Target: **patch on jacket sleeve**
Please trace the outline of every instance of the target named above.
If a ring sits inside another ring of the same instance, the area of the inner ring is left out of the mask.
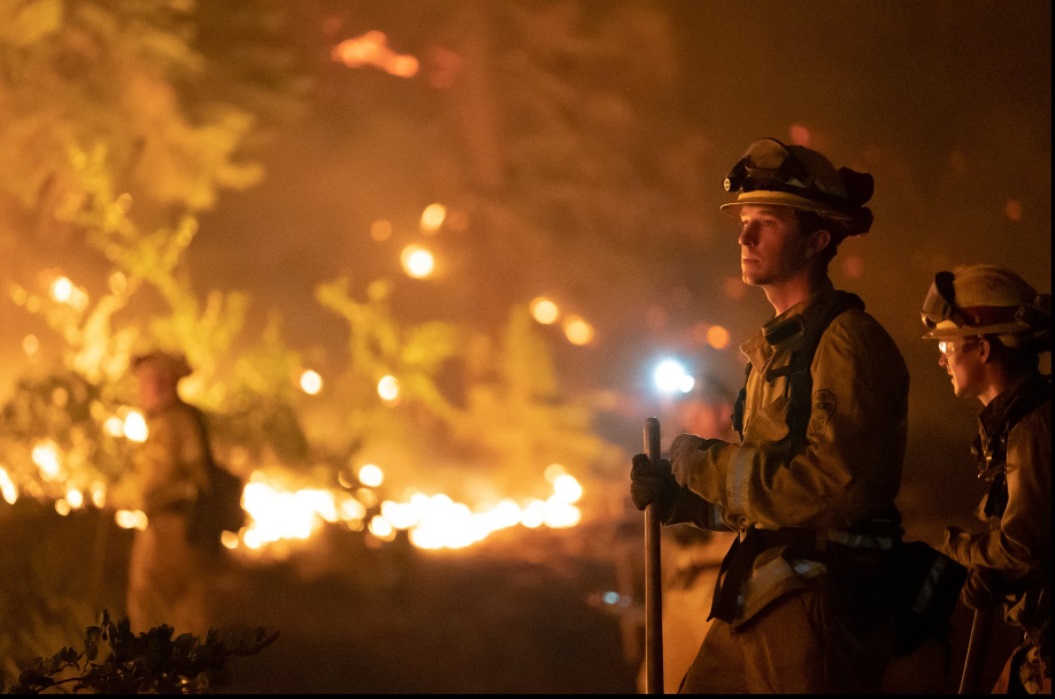
[[[808,430],[808,435],[817,436],[823,435],[831,418],[835,412],[837,401],[835,394],[831,391],[826,389],[820,389],[813,394],[811,414]]]

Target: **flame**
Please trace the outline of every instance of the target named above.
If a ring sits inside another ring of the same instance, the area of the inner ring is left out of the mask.
[[[38,441],[32,450],[32,459],[34,463],[38,468],[42,479],[46,481],[59,481],[64,475],[59,458],[59,452],[58,447],[51,439]]]
[[[419,60],[412,55],[395,53],[387,44],[387,37],[382,31],[369,31],[358,37],[347,39],[336,45],[331,52],[332,59],[349,67],[358,67],[366,65],[372,65],[394,76],[406,78],[410,78],[417,74],[419,66]]]
[[[261,472],[254,472],[243,493],[243,506],[250,518],[250,524],[235,536],[233,531],[225,541],[227,548],[259,551],[279,541],[307,541],[325,525],[339,524],[356,531],[365,530],[382,541],[392,541],[399,531],[406,531],[410,542],[421,549],[459,549],[481,541],[496,531],[516,526],[562,528],[576,526],[581,520],[581,510],[572,504],[582,497],[583,489],[574,477],[566,473],[558,474],[553,481],[553,494],[546,500],[530,499],[520,504],[508,497],[492,507],[473,509],[443,493],[429,495],[419,492],[412,493],[407,501],[383,500],[373,517],[368,512],[378,501],[369,488],[361,488],[354,495],[344,491],[322,488],[284,489]],[[370,473],[371,468],[380,474],[380,469],[371,463],[359,471]]]
[[[7,472],[4,468],[0,467],[0,494],[8,504],[12,505],[17,501],[19,493],[17,488]]]

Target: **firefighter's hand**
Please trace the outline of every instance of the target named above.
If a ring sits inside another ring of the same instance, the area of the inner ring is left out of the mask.
[[[660,459],[655,465],[646,454],[637,454],[632,458],[631,479],[631,498],[636,508],[643,511],[651,503],[656,503],[659,510],[663,513],[669,509],[677,495],[679,488],[671,472],[670,462],[666,459]]]
[[[700,451],[705,451],[720,440],[712,439],[706,439],[690,434],[679,434],[673,441],[670,448],[670,461],[672,465],[672,471],[674,478],[679,485],[690,485],[690,478],[694,467],[696,454]]]
[[[966,606],[976,610],[988,610],[1000,602],[1002,598],[1000,576],[989,569],[973,567],[968,570],[968,575],[962,591],[962,598]]]

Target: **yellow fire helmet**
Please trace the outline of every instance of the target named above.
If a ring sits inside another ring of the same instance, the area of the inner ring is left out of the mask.
[[[763,138],[752,143],[724,180],[725,191],[738,193],[736,201],[721,205],[721,211],[738,218],[742,205],[777,205],[818,213],[833,227],[832,233],[840,237],[859,235],[869,232],[873,217],[871,210],[863,205],[872,197],[874,184],[872,176],[843,167],[838,169],[823,154],[803,146],[787,145],[774,138]]]
[[[993,334],[1008,346],[1020,346],[1031,340],[1042,340],[1041,349],[1050,348],[1051,326],[1051,295],[1039,293],[1015,272],[995,265],[980,264],[958,268],[955,272],[944,271],[937,273],[923,303],[920,316],[928,330],[923,339],[936,339]]]

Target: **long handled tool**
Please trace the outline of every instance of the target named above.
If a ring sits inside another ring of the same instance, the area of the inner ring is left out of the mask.
[[[662,639],[662,592],[660,546],[660,522],[655,503],[647,505],[645,512],[645,632],[646,688],[647,694],[664,694],[664,683]],[[653,464],[658,464],[661,457],[660,448],[660,426],[657,418],[651,417],[645,421],[644,436],[644,444],[645,452]]]
[[[992,619],[995,612],[991,609],[977,609],[974,613],[961,682],[958,694],[973,694],[978,692],[978,682],[985,662]]]

